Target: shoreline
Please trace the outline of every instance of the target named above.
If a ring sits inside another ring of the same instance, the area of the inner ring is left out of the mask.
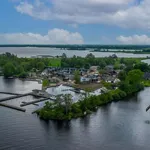
[[[107,93],[96,96],[91,96],[87,98],[87,102],[89,102],[92,97],[94,102],[95,101],[97,100],[95,99],[99,99],[99,103],[94,106],[94,107],[90,109],[92,110],[87,110],[82,113],[83,114],[75,114],[72,116],[70,116],[66,115],[65,118],[59,118],[61,119],[55,118],[54,118],[51,116],[48,117],[50,118],[43,118],[41,115],[41,111],[43,114],[44,110],[44,107],[33,112],[36,113],[39,117],[40,119],[47,120],[51,120],[62,121],[75,119],[80,118],[86,117],[87,115],[91,114],[95,111],[97,111],[100,107],[105,106],[113,102],[116,102],[121,101],[129,97],[134,95],[143,90],[144,89],[139,89],[138,91],[128,94],[127,94],[123,91],[119,89],[115,90],[114,90],[107,92]],[[108,100],[104,101],[106,100],[103,101],[103,99],[105,96],[108,97]],[[75,103],[72,105],[76,105],[81,102],[80,101]],[[117,93],[120,97],[119,99],[116,95],[116,91]],[[84,105],[86,99],[82,101]],[[110,95],[112,95],[113,99],[110,98]],[[45,111],[48,113],[46,110]]]

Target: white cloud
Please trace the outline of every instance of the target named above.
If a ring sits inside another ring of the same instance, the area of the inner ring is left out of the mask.
[[[143,0],[139,2],[139,0],[52,0],[48,0],[44,2],[41,0],[36,0],[32,3],[31,1],[27,0],[23,2],[21,2],[15,7],[17,11],[23,14],[26,14],[38,19],[47,20],[61,20],[66,22],[69,24],[97,24],[99,23],[115,25],[127,28],[137,28],[150,29],[150,0]]]
[[[33,33],[22,33],[0,34],[0,43],[3,44],[83,44],[84,42],[84,40],[81,34],[77,32],[73,33],[66,30],[60,29],[54,28],[56,29],[51,30],[50,29],[46,35],[44,35]]]
[[[136,44],[143,45],[141,44],[146,45],[144,44],[149,45],[150,45],[150,37],[149,37],[146,35],[134,35],[132,36],[127,36],[129,37],[124,36],[120,36],[116,38],[117,40],[118,41],[123,44]]]

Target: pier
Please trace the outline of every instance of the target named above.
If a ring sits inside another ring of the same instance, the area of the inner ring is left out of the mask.
[[[42,99],[36,100],[29,102],[22,102],[24,103],[19,106],[23,107],[29,105],[38,103],[44,101],[49,100],[49,99],[53,101],[56,99],[48,98],[44,98]]]
[[[38,106],[39,106],[39,105],[35,103],[32,105]],[[26,104],[28,102],[22,102],[22,104]]]
[[[0,94],[4,94],[11,95],[22,95],[18,93],[6,92],[0,92]]]
[[[21,94],[17,95],[4,98],[2,98],[1,97],[0,102],[2,102],[10,100],[19,98],[27,96],[32,95],[32,93],[27,93],[25,94]]]
[[[24,112],[26,111],[26,109],[15,106],[7,104],[1,103],[0,102],[0,106],[1,106],[13,109]]]
[[[22,94],[17,93],[5,92],[0,92],[0,94],[14,95],[12,96],[11,96],[3,98],[0,99],[0,106],[2,106],[13,109],[24,112],[27,110],[23,108],[20,108],[28,105],[34,105],[38,106],[39,105],[35,103],[37,103],[48,100],[50,100],[54,101],[56,97],[55,95],[52,95],[44,91],[40,90],[33,90],[33,91],[28,93]],[[7,104],[5,103],[1,103],[3,102],[12,100],[17,99],[22,97],[26,97],[27,96],[33,96],[38,98],[42,98],[41,99],[33,100],[35,101],[26,102],[22,102],[22,105],[21,103],[20,107]]]

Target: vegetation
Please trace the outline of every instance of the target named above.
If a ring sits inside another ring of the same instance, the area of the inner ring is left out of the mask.
[[[77,69],[77,71],[75,71],[74,76],[75,83],[78,84],[80,83],[80,73]]]
[[[104,105],[110,103],[108,102],[117,101],[122,99],[127,96],[125,92],[118,89],[117,90],[111,91],[105,94],[104,94],[97,96],[93,96],[87,97],[82,100],[78,101],[80,102],[74,103],[72,105],[71,97],[70,99],[69,95],[64,95],[64,100],[57,100],[55,104],[48,102],[47,101],[43,109],[37,111],[37,113],[42,119],[47,120],[51,119],[54,120],[69,120],[73,118],[83,117],[92,112],[93,111],[97,110],[99,106]],[[63,102],[65,103],[62,103]]]
[[[83,117],[89,114],[93,111],[97,110],[100,106],[107,104],[113,101],[117,101],[121,100],[127,96],[137,92],[143,89],[144,88],[142,80],[143,80],[143,72],[139,69],[134,69],[130,71],[125,73],[121,73],[120,77],[122,80],[122,81],[119,86],[119,88],[115,90],[111,90],[108,92],[107,93],[96,96],[85,96],[85,98],[75,103],[72,103],[71,96],[68,95],[58,96],[55,103],[53,103],[47,102],[44,107],[40,110],[37,111],[37,113],[40,117],[41,118],[47,120],[51,119],[54,120],[69,120],[73,118]],[[112,86],[110,85],[106,85],[110,87]]]
[[[146,87],[150,87],[150,80],[143,80],[142,82],[145,88]]]
[[[42,85],[44,87],[50,86],[49,85],[49,80],[48,79],[44,79]]]
[[[49,61],[48,66],[57,67],[61,67],[61,59],[59,58],[50,58],[48,59]]]
[[[8,77],[12,77],[13,76],[15,72],[15,68],[13,64],[9,62],[5,65],[4,66],[4,76],[8,78]]]
[[[0,56],[0,67],[2,68],[4,76],[7,78],[10,77],[15,77],[13,76],[24,78],[28,76],[28,73],[38,71],[43,71],[45,67],[53,66],[56,67],[60,67],[61,65],[61,59],[59,58],[19,58],[16,56],[12,54],[7,52],[8,53],[2,54]]]
[[[75,83],[74,88],[78,88],[83,90],[87,92],[92,92],[102,87],[102,84],[98,83],[93,83],[87,84],[89,83],[85,84],[76,84]]]

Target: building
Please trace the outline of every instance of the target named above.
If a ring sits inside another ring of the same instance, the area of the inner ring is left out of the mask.
[[[150,72],[145,72],[144,75],[144,79],[146,80],[150,80]]]

